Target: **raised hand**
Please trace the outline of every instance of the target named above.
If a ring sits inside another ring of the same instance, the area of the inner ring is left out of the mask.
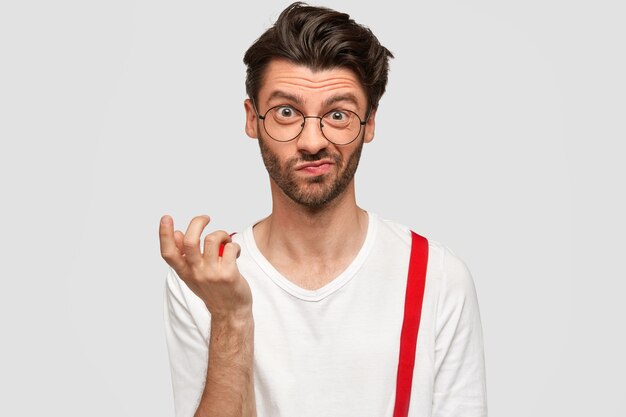
[[[163,259],[175,270],[178,275],[197,296],[203,300],[213,319],[223,318],[227,319],[246,318],[251,315],[252,297],[249,285],[240,273],[235,262],[240,252],[240,246],[233,242],[229,234],[224,231],[216,231],[205,236],[204,241],[203,251],[200,250],[200,237],[202,232],[211,219],[205,215],[194,217],[190,223],[185,234],[178,230],[174,231],[173,219],[166,215],[161,218],[159,230],[160,248]]]

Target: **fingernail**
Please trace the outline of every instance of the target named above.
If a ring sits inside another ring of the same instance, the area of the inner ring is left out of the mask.
[[[164,215],[161,219],[161,224],[165,224],[164,225],[169,223],[170,217],[168,215]]]

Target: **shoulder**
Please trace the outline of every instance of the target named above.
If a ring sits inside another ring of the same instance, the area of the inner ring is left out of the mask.
[[[473,288],[472,276],[465,262],[458,256],[447,246],[440,242],[420,233],[403,224],[387,219],[381,217],[377,217],[378,222],[378,232],[381,238],[387,244],[395,244],[404,246],[409,249],[412,242],[411,231],[426,238],[428,242],[428,274],[429,278],[439,281],[447,286],[463,289]]]
[[[472,283],[472,279],[470,271],[465,262],[448,247],[437,241],[429,241],[429,249],[435,265],[440,272],[440,279],[447,285],[458,286],[462,287]]]

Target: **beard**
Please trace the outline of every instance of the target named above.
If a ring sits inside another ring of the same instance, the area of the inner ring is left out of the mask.
[[[282,166],[278,156],[264,143],[265,139],[259,137],[258,139],[263,161],[271,178],[278,186],[292,201],[313,211],[318,211],[325,207],[343,193],[354,177],[360,158],[364,142],[361,141],[345,162],[339,154],[331,154],[326,147],[315,154],[301,153],[298,156],[288,159]],[[314,162],[323,159],[331,159],[336,167],[336,171],[304,179],[298,179],[294,168],[297,164],[305,162]]]

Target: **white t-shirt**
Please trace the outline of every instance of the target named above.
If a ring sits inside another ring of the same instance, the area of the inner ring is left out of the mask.
[[[250,285],[253,296],[254,334],[254,378],[258,417],[391,417],[393,413],[400,337],[411,243],[410,229],[370,213],[368,231],[362,248],[346,270],[322,288],[313,291],[300,288],[281,275],[258,250],[250,227],[233,238],[242,247],[237,266]],[[452,252],[436,242],[430,241],[425,290],[417,345],[409,417],[487,417],[485,373],[481,324],[474,284],[467,268]],[[177,417],[192,417],[200,400],[205,381],[210,330],[210,316],[203,302],[170,269],[165,290],[165,321]]]

